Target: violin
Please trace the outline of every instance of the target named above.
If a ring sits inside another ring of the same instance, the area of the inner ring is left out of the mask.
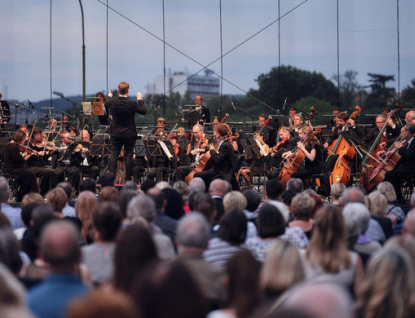
[[[31,155],[33,154],[37,155],[39,154],[38,151],[35,150],[29,147],[23,146],[25,145],[19,145],[18,143],[17,147],[20,153],[23,154],[21,153],[26,153]]]

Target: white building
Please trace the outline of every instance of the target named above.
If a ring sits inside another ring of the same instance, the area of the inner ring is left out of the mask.
[[[147,94],[164,94],[165,89],[167,95],[171,92],[179,92],[183,96],[188,90],[192,99],[197,95],[201,95],[206,100],[220,95],[220,80],[217,76],[213,75],[211,71],[205,69],[205,75],[197,75],[181,72],[168,73],[165,78],[165,87],[163,84],[163,80],[164,76],[162,75],[157,76],[154,84],[147,84]]]

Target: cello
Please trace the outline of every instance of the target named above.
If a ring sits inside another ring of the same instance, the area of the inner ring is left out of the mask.
[[[284,189],[286,188],[286,185],[292,174],[298,171],[298,170],[302,164],[306,156],[304,152],[298,147],[296,147],[291,157],[285,161],[283,167],[278,176],[277,179],[281,182]],[[309,134],[303,143],[306,144],[309,139],[314,134]]]
[[[362,187],[368,191],[372,190],[371,189],[382,181],[387,170],[383,171],[377,178],[377,176],[383,169],[385,163],[384,159],[378,160],[378,152],[384,149],[380,146],[382,142],[386,142],[388,139],[384,136],[384,132],[387,128],[389,119],[394,117],[397,112],[402,109],[402,103],[396,103],[396,109],[391,112],[388,116],[384,124],[380,130],[378,135],[373,143],[366,156],[362,163],[363,169],[363,173],[361,179],[361,183]],[[397,163],[393,164],[393,162],[397,162],[399,158],[394,157],[390,163],[394,165],[392,167],[389,165],[388,169],[392,170]],[[376,174],[373,174],[375,170],[376,170]],[[372,182],[375,180],[376,183]]]
[[[356,149],[351,145],[348,142],[340,132],[339,137],[332,144],[329,148],[329,154],[338,156],[335,163],[333,170],[329,174],[330,186],[337,182],[341,182],[347,186],[350,179],[351,169],[349,166],[349,160],[355,156]],[[354,112],[351,114],[350,118],[354,120],[361,111],[361,107],[357,105]]]

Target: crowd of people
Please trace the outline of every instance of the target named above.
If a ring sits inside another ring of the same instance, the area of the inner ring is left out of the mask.
[[[25,194],[20,208],[8,205],[9,189],[7,180],[0,176],[0,296],[0,317],[202,317],[217,318],[240,317],[373,318],[385,317],[409,318],[415,316],[415,209],[406,213],[392,202],[396,197],[393,185],[385,180],[367,197],[359,188],[337,183],[332,185],[329,200],[324,201],[313,190],[305,189],[301,178],[290,178],[284,191],[281,181],[271,180],[266,183],[264,200],[252,186],[236,191],[225,179],[213,179],[207,187],[202,178],[196,177],[187,185],[183,180],[172,184],[145,180],[140,186],[128,181],[120,191],[110,182],[97,194],[95,181],[87,178],[80,183],[77,201],[71,199],[71,184],[59,183],[43,197],[37,193]],[[411,195],[411,208],[415,208],[415,195]]]

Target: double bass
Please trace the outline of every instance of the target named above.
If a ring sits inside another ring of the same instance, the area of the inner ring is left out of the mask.
[[[341,133],[338,138],[332,144],[329,148],[329,154],[337,156],[337,158],[333,170],[329,174],[330,186],[337,182],[341,182],[346,185],[347,185],[350,179],[351,172],[351,168],[349,166],[349,160],[355,156],[356,150],[343,136]],[[354,112],[350,116],[351,119],[355,119],[360,112],[361,111],[361,107],[357,105]]]

